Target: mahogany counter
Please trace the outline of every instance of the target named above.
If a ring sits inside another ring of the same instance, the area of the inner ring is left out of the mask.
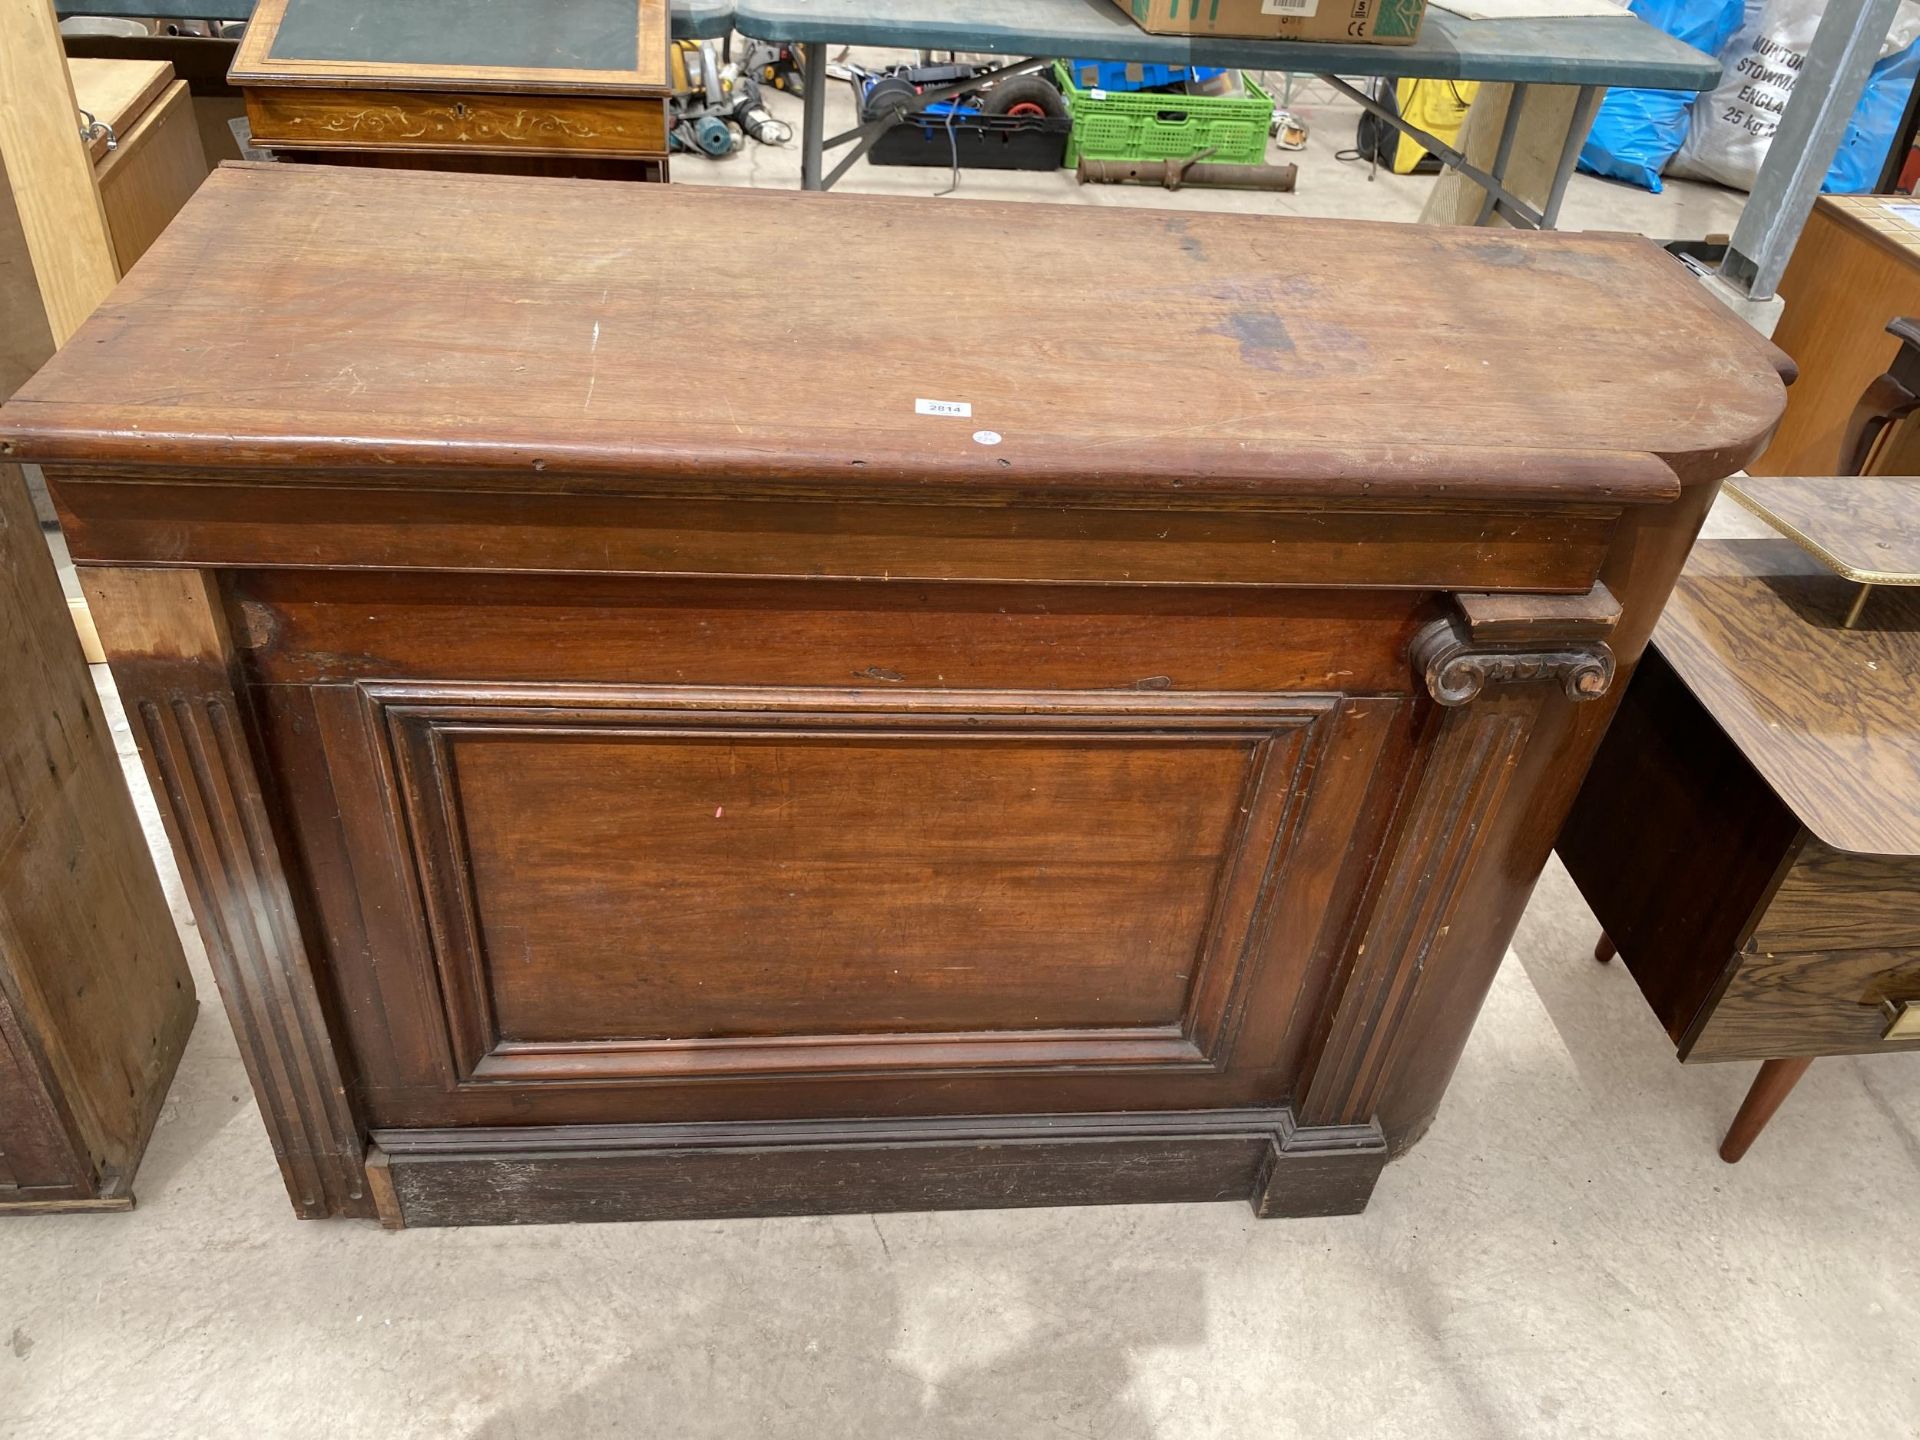
[[[1782,410],[1784,361],[1642,240],[1057,206],[1008,206],[263,166],[222,168],[69,346],[0,413],[0,450],[46,466],[298,1213],[422,1224],[1237,1197],[1274,1216],[1359,1210],[1385,1160],[1425,1130],[1576,787],[1722,476],[1756,453]]]

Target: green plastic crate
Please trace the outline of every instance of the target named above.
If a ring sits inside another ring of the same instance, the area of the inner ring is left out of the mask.
[[[1244,74],[1245,96],[1220,97],[1161,93],[1132,93],[1077,88],[1067,67],[1055,62],[1055,78],[1067,100],[1072,119],[1072,131],[1062,164],[1073,169],[1081,156],[1102,160],[1183,159],[1209,149],[1208,162],[1261,164],[1265,160],[1274,104],[1272,97]]]

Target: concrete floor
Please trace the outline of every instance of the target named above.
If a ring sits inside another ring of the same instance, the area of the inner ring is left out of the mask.
[[[1742,1166],[1722,1166],[1713,1150],[1751,1075],[1750,1065],[1682,1069],[1624,969],[1592,963],[1594,923],[1556,866],[1537,891],[1435,1129],[1409,1157],[1389,1168],[1366,1215],[1336,1220],[1256,1223],[1239,1204],[384,1234],[369,1223],[298,1223],[291,1217],[225,1017],[187,921],[203,999],[201,1019],[139,1179],[140,1208],[129,1216],[40,1218],[0,1223],[0,1435],[34,1438],[98,1430],[121,1437],[722,1437],[1419,1437],[1887,1437],[1920,1435],[1920,1065],[1906,1057],[1820,1062]],[[1081,191],[1065,178],[965,176],[961,194],[1412,218],[1426,184],[1333,161],[1353,129],[1349,107],[1302,103],[1317,128],[1295,197]],[[1684,184],[1654,198],[1582,178],[1569,195],[1568,223],[1676,235],[1729,227],[1739,198]],[[719,163],[675,162],[688,181],[783,183],[793,159],[762,150]],[[851,186],[932,193],[945,177],[860,170]],[[1756,521],[1722,506],[1713,530],[1751,534]]]

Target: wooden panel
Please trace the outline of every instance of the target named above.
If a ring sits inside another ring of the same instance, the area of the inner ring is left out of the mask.
[[[1514,587],[1584,593],[1591,585],[1615,522],[1612,514],[1441,509],[1185,513],[1131,509],[1075,510],[1014,505],[940,506],[648,499],[577,496],[437,494],[292,488],[74,482],[56,472],[50,478],[76,558],[152,564],[334,566],[665,574],[793,575],[812,578],[1052,580],[1142,584],[1382,585],[1425,589]]]
[[[1498,593],[1461,593],[1454,598],[1472,640],[1483,645],[1526,644],[1543,635],[1551,646],[1579,641],[1608,639],[1622,615],[1619,603],[1605,584],[1596,584],[1587,594],[1550,599],[1534,594]]]
[[[533,151],[615,156],[663,154],[667,148],[665,99],[547,96],[498,96],[485,94],[313,89],[253,90],[247,92],[247,110],[255,141],[279,147],[362,147],[404,150]]]
[[[1889,1018],[1879,1007],[1883,1000],[1920,1002],[1920,949],[1851,949],[1826,953],[1769,954],[1750,951],[1740,955],[1722,996],[1681,1050],[1683,1061],[1747,1060],[1806,1055],[1873,1053],[1920,1048],[1920,1037],[1892,1041],[1882,1040]]]
[[[1817,838],[1835,850],[1894,855],[1920,854],[1920,591],[1891,589],[1878,593],[1858,629],[1844,630],[1840,623],[1857,587],[1836,576],[1789,540],[1707,541],[1697,546],[1661,621],[1656,640],[1673,667],[1773,790]]]
[[[1670,1037],[1679,1044],[1720,991],[1736,953],[1746,942],[1801,839],[1801,827],[1654,648],[1644,655],[1557,842],[1561,859]]]
[[[1261,1216],[1354,1214],[1364,1208],[1386,1156],[1378,1131],[1369,1126],[1302,1129],[1285,1108],[1140,1115],[1117,1114],[815,1123],[385,1131],[377,1133],[405,1226],[674,1218],[1075,1204],[1248,1200]]]
[[[9,6],[0,62],[0,166],[6,174],[54,343],[63,345],[113,287],[118,277],[109,232],[86,150],[75,143],[77,107],[50,0],[17,0]]]
[[[1838,852],[1809,839],[1782,880],[1752,937],[1752,949],[1779,954],[1850,949],[1920,949],[1920,857],[1861,856]]]
[[[74,1145],[95,1175],[130,1174],[145,1144],[194,1019],[194,995],[184,956],[58,583],[18,470],[0,466],[0,972],[0,980]]]
[[[1286,783],[1287,765],[1253,788],[1243,825],[1254,835],[1284,823],[1284,837],[1246,844],[1222,878],[1207,951],[1220,961],[1192,975],[1176,1025],[1059,1031],[849,1032],[758,1043],[574,1043],[540,1052],[497,1047],[491,1029],[470,1024],[485,977],[438,966],[411,850],[413,822],[400,814],[391,762],[380,759],[354,687],[266,688],[269,754],[293,798],[300,846],[322,916],[328,967],[351,993],[379,997],[341,1016],[375,1121],[384,1125],[541,1123],[883,1113],[966,1113],[1113,1108],[1163,1109],[1284,1097],[1291,1073],[1295,1023],[1308,1023],[1343,942],[1366,868],[1362,860],[1402,779],[1401,751],[1388,743],[1406,708],[1401,700],[1331,702],[1324,697],[1228,697],[1246,713],[1320,715],[1296,779]],[[1186,696],[1185,715],[1170,697],[1065,695],[1028,702],[1057,731],[1088,728],[1088,710],[1108,710],[1105,728],[1141,731],[1145,719],[1121,720],[1129,708],[1161,715],[1161,729],[1200,741],[1223,696]],[[770,956],[804,953],[821,938],[813,932],[751,931],[687,880],[716,934],[696,942],[739,959],[745,937]],[[948,698],[949,717],[893,718],[900,742],[980,709],[990,698],[962,692]],[[872,1021],[871,1002],[844,988],[800,1000],[822,1018],[835,1007]],[[920,941],[876,908],[871,918],[906,958]],[[602,942],[573,927],[551,942],[580,954]],[[706,826],[726,825],[732,802],[715,802],[695,817]],[[992,997],[976,988],[956,993],[991,1022]],[[1071,948],[1080,942],[1043,914],[1033,926]],[[715,896],[769,909],[719,876]],[[852,1069],[866,1071],[861,1086],[805,1075]],[[1001,968],[992,946],[957,961]],[[616,896],[591,899],[605,917],[629,904]],[[1077,999],[1091,1009],[1106,991],[1087,985]],[[998,900],[980,892],[971,903],[992,915]],[[617,699],[630,710],[647,692],[632,688]],[[901,704],[892,690],[867,704]],[[1034,1024],[1009,1013],[1001,1025]],[[629,949],[648,938],[628,931]]]
[[[364,1144],[329,1037],[329,1026],[307,953],[301,918],[281,859],[270,793],[253,767],[244,702],[233,692],[225,622],[210,577],[194,572],[91,570],[81,575],[214,969],[290,1193],[299,1214],[372,1214],[362,1168]]]
[[[1407,693],[1413,680],[1404,657],[1412,635],[1434,612],[1431,596],[1400,592],[944,584],[720,581],[573,577],[396,575],[283,571],[244,574],[233,584],[237,634],[253,679],[275,685],[405,676],[452,681],[747,685],[1008,688],[1040,685],[1079,690]]]
[[[1851,212],[1856,199],[1875,209],[1905,197],[1819,197],[1778,288],[1786,303],[1774,339],[1799,365],[1800,378],[1791,390],[1784,415],[1769,447],[1747,467],[1756,475],[1831,475],[1842,465],[1841,444],[1853,407],[1868,384],[1886,370],[1900,346],[1884,329],[1895,317],[1920,314],[1920,255],[1888,239]]]
[[[1491,697],[1440,714],[1400,821],[1391,864],[1381,868],[1368,919],[1313,1069],[1302,1113],[1311,1123],[1356,1124],[1371,1121],[1394,1062],[1400,1019],[1413,1003],[1434,950],[1445,943],[1462,888],[1481,857],[1490,817],[1499,811],[1527,742],[1538,701],[1524,691]]]
[[[152,105],[174,81],[173,67],[164,60],[68,59],[77,107],[110,131],[114,139],[124,139]],[[90,139],[90,151],[96,163],[108,155],[109,133],[105,130]]]
[[[4,157],[0,157],[0,192],[0,400],[9,395],[54,354],[55,345],[41,300],[32,260],[11,192]]]
[[[23,387],[1,421],[22,458],[222,469],[263,465],[720,477],[737,486],[769,475],[889,486],[896,495],[1000,485],[1029,493],[1301,494],[1310,483],[1353,497],[1606,499],[1644,488],[1664,463],[1684,481],[1718,478],[1757,450],[1785,401],[1774,351],[1650,242],[1613,234],[1531,234],[1080,206],[1022,206],[694,187],[657,191],[569,182],[269,165],[222,167],[98,319],[95,336]],[[764,384],[765,315],[776,314],[808,356],[776,385]],[[693,333],[706,338],[700,385],[661,385],[659,365]],[[973,317],[966,345],[926,345],[927,307]],[[1156,375],[1204,377],[1204,383],[1147,384],[1115,368],[1115,355],[1150,355]],[[1102,306],[1060,308],[1059,297],[1085,291],[1089,255],[1100,256]],[[968,418],[922,413],[921,398],[969,405]],[[406,218],[374,237],[356,218],[369,212]],[[1463,336],[1473,336],[1474,365],[1458,365]],[[628,255],[606,236],[635,236]]]
[[[6,976],[0,973],[0,1210],[23,1198],[80,1197],[99,1193],[101,1178],[88,1154],[74,1144],[71,1115],[60,1106],[58,1090],[39,1061],[27,1035],[21,1030],[14,1007],[8,1002]]]
[[[410,831],[420,839],[441,975],[463,1070],[497,1080],[1080,1063],[1223,1064],[1228,1005],[1243,989],[1265,873],[1295,843],[1281,834],[1297,802],[1308,726],[1328,716],[1332,702],[1223,696],[1152,699],[1073,694],[660,691],[484,704],[377,693],[401,744]]]
[[[98,167],[99,191],[109,219],[119,266],[125,271],[143,255],[208,175],[208,169],[186,81],[176,81]]]

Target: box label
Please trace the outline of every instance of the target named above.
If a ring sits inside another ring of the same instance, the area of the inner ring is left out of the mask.
[[[1304,18],[1316,16],[1318,7],[1318,0],[1262,0],[1261,9],[1262,14]]]

